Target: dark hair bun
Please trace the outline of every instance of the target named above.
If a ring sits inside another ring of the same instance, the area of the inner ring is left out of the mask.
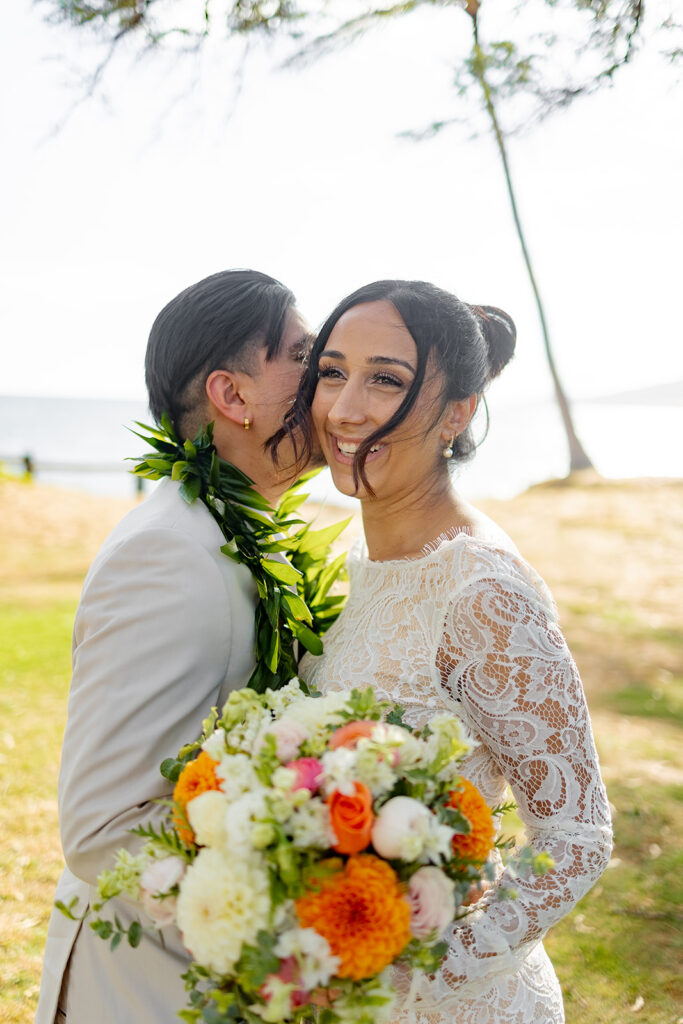
[[[489,366],[489,380],[497,377],[513,356],[516,342],[516,327],[511,317],[498,307],[473,305],[469,306],[476,317],[483,334],[487,346]]]

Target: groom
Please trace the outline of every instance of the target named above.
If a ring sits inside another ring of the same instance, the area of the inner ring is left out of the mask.
[[[107,539],[87,575],[74,627],[73,672],[59,781],[60,831],[67,868],[58,885],[57,898],[67,905],[77,896],[79,914],[91,902],[96,875],[113,864],[114,853],[123,846],[136,851],[140,843],[128,830],[163,816],[165,809],[152,801],[171,798],[173,788],[159,773],[159,763],[201,732],[201,724],[212,706],[222,706],[231,691],[245,685],[253,668],[255,587],[249,570],[219,552],[225,538],[202,502],[186,505],[172,480],[163,480],[145,502],[130,512]],[[145,361],[150,408],[157,421],[166,410],[180,436],[193,437],[201,425],[213,420],[217,453],[243,470],[264,496],[274,503],[292,480],[286,451],[275,467],[263,444],[276,431],[296,391],[310,336],[290,291],[274,279],[253,271],[228,271],[214,275],[183,291],[160,312],[152,328]],[[171,1024],[186,1001],[181,975],[190,964],[176,928],[167,926],[160,935],[146,933],[137,951],[122,943],[114,952],[88,927],[53,910],[49,928],[36,1024]],[[112,908],[126,928],[136,915],[130,905],[118,899]]]

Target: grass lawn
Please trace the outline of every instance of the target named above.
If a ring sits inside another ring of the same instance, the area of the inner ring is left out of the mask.
[[[682,637],[676,618],[683,603],[682,582],[673,572],[673,551],[680,547],[683,529],[672,510],[682,507],[681,488],[613,484],[564,490],[539,489],[490,510],[515,537],[523,551],[548,580],[558,599],[563,625],[586,682],[603,770],[613,808],[616,840],[612,863],[592,892],[549,935],[546,944],[564,988],[568,1024],[683,1024],[683,987],[680,980],[681,946],[683,782],[680,723],[683,704]],[[96,546],[123,509],[115,504],[85,497],[65,506],[54,497],[38,504],[31,489],[0,481],[0,497],[5,513],[0,524],[0,549],[8,552],[0,567],[0,1024],[32,1022],[38,994],[42,953],[54,889],[62,867],[57,825],[56,784],[69,678],[71,628],[82,577]],[[636,514],[649,524],[649,533],[634,522]]]

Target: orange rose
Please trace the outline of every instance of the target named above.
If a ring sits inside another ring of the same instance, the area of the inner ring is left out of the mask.
[[[365,785],[354,781],[355,795],[347,796],[336,789],[328,799],[331,824],[338,841],[332,848],[342,854],[354,854],[366,849],[370,842],[374,818],[372,810],[372,796],[370,791]]]
[[[366,737],[370,737],[374,729],[378,723],[374,721],[362,720],[355,720],[335,730],[329,741],[329,745],[330,749],[336,749],[340,747],[344,747],[355,748],[359,739]]]

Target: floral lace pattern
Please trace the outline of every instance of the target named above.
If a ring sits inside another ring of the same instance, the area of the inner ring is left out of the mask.
[[[417,1024],[525,1024],[532,1021],[556,1024],[564,1020],[559,984],[540,939],[591,888],[608,863],[611,847],[610,817],[581,682],[558,626],[553,601],[543,581],[517,554],[501,546],[498,534],[492,542],[461,531],[415,560],[372,562],[358,543],[348,557],[352,591],[341,616],[326,635],[324,653],[318,658],[305,656],[301,676],[324,691],[373,685],[378,695],[405,706],[405,721],[418,726],[442,709],[458,713],[478,742],[462,769],[492,807],[502,803],[509,783],[532,848],[550,853],[556,865],[547,875],[510,879],[499,864],[497,882],[477,904],[472,914],[449,930],[449,956],[435,977],[396,975],[395,981],[403,998],[397,1020]],[[506,885],[515,886],[516,900],[499,898]]]

